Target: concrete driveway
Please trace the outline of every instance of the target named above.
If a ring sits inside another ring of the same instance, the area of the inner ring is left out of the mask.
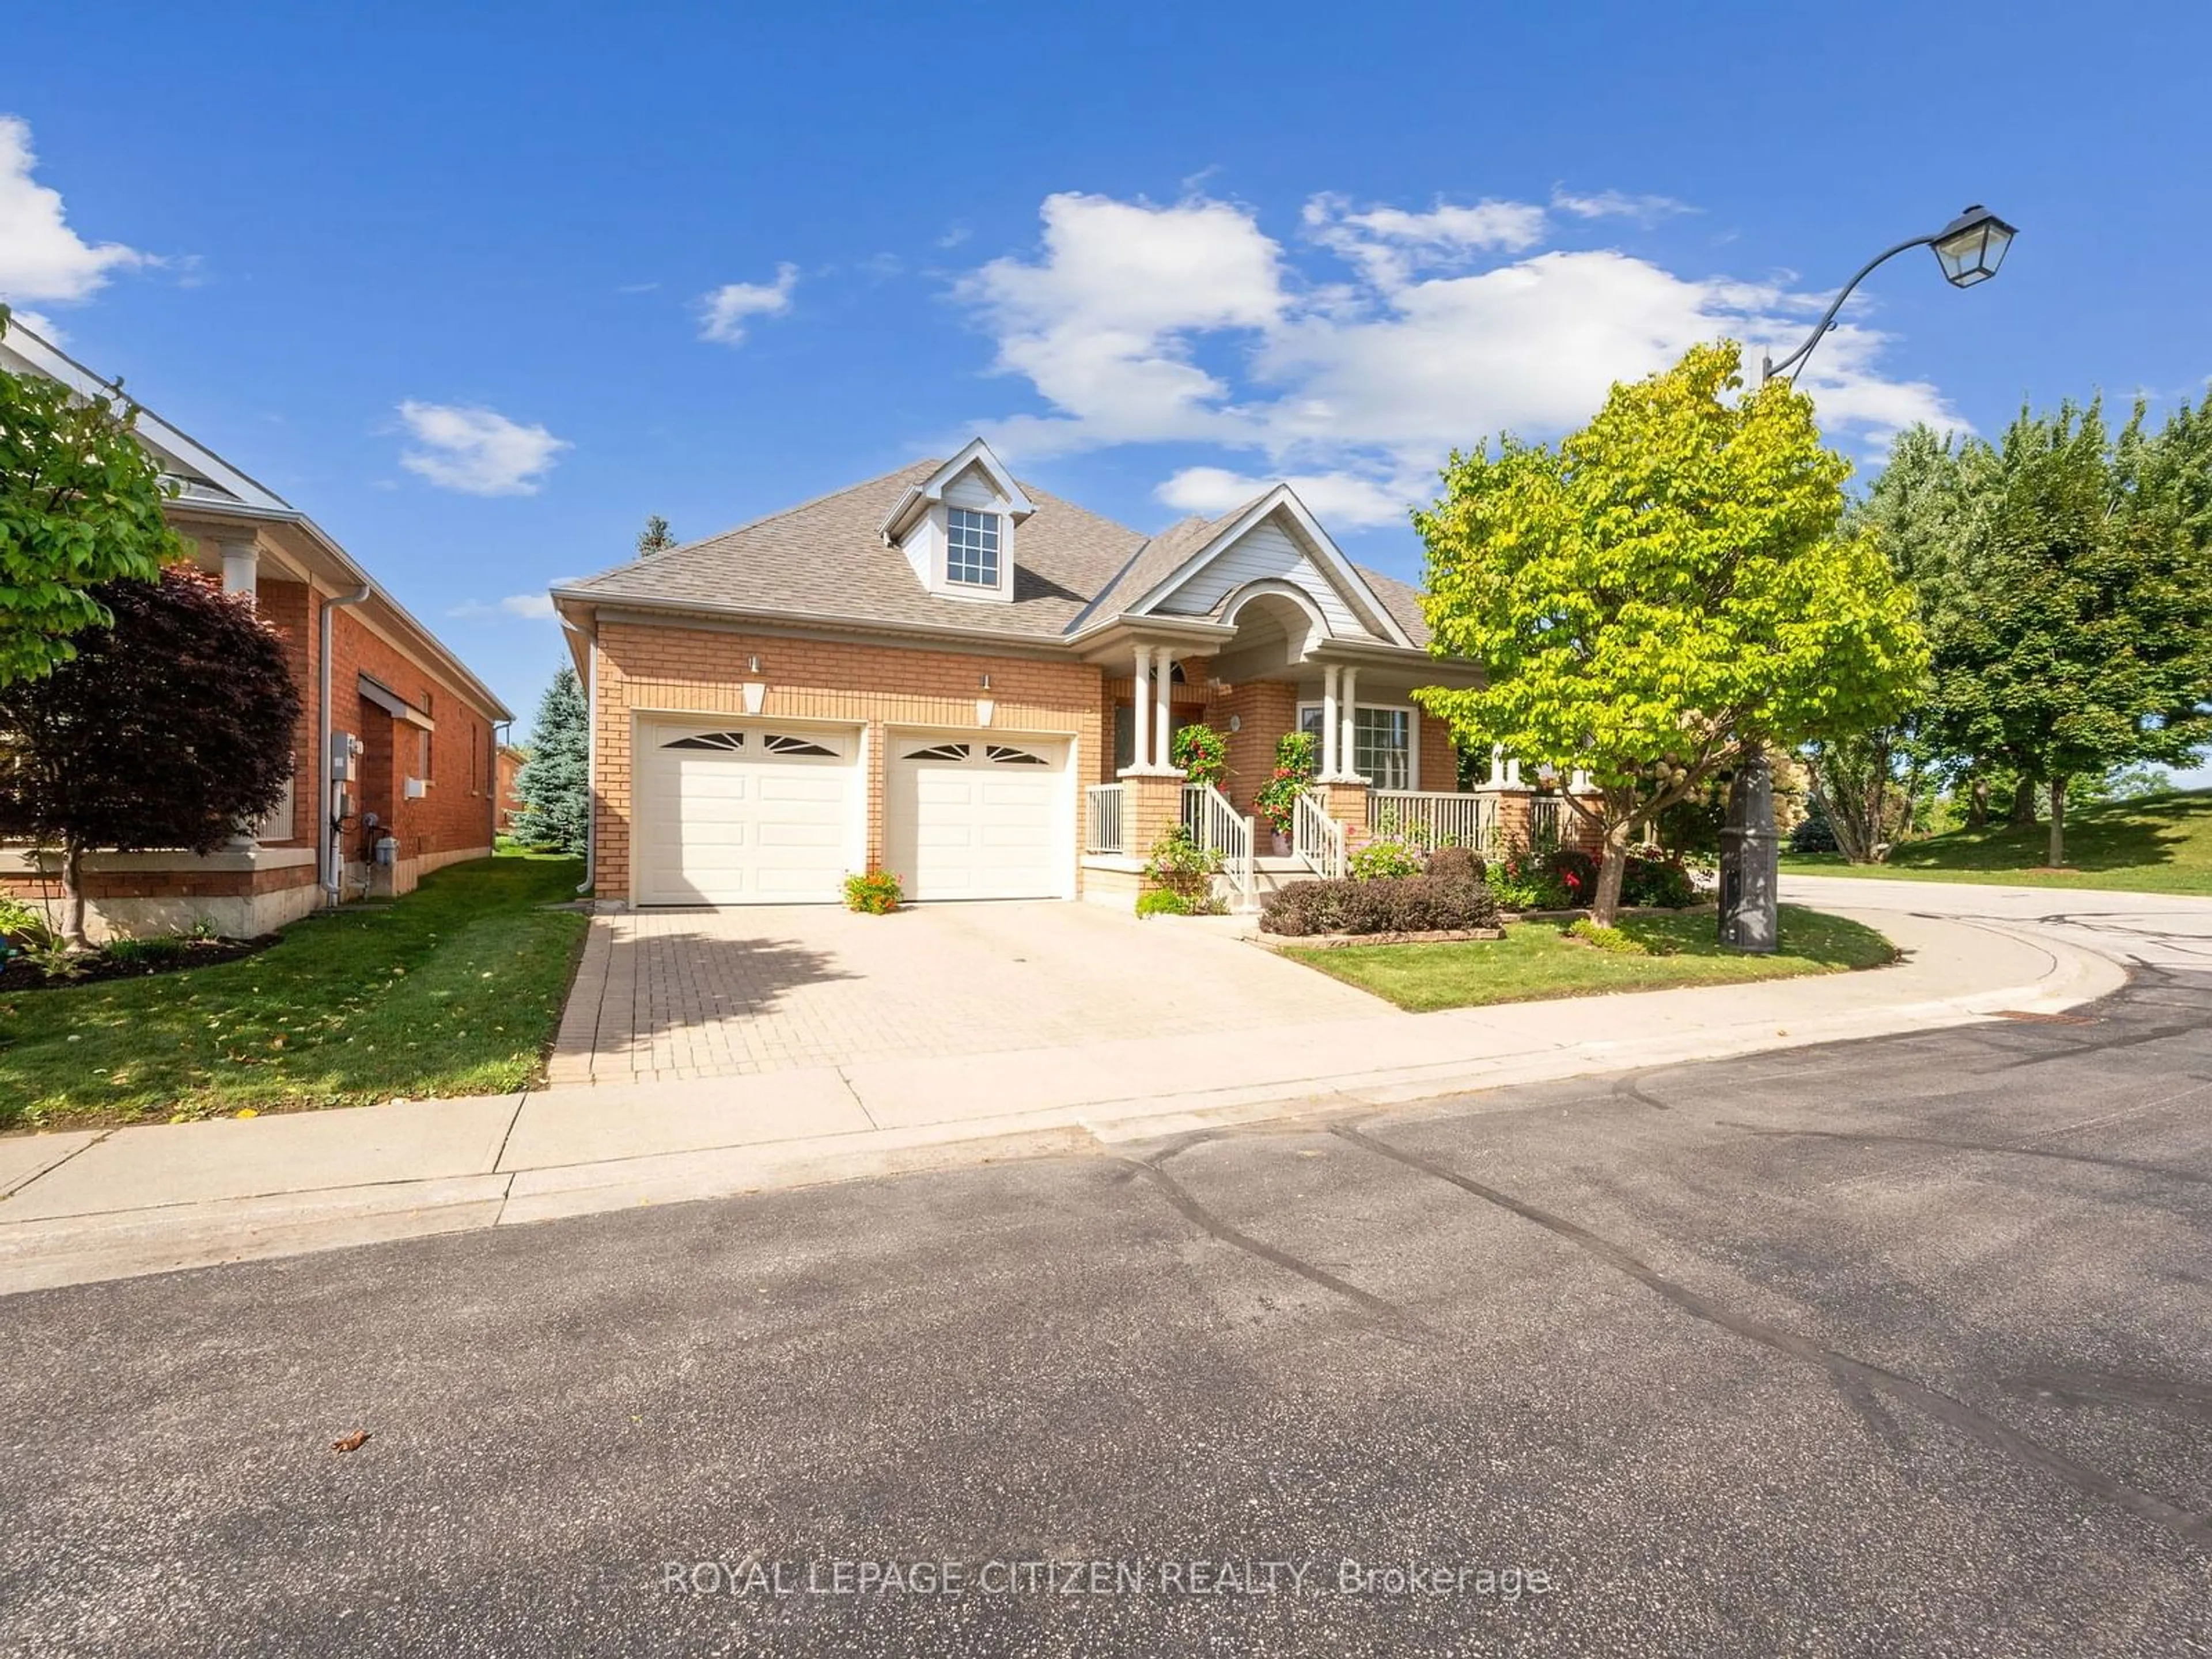
[[[1255,947],[1209,921],[1140,921],[1101,906],[1063,902],[925,905],[880,918],[823,906],[647,910],[595,916],[550,1073],[551,1083],[665,1081],[895,1059],[991,1053],[1088,1044],[1124,1036],[1188,1035],[1390,1014],[1388,1004]]]

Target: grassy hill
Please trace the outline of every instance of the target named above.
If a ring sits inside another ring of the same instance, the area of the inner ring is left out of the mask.
[[[1783,869],[1793,872],[2212,895],[2212,790],[2168,793],[2069,810],[2067,823],[2067,872],[2040,872],[2047,851],[2047,825],[1960,830],[1900,847],[1883,866],[1850,866],[1837,854],[1783,855]]]

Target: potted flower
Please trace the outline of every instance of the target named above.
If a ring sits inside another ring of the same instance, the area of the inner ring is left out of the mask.
[[[1285,856],[1291,850],[1290,835],[1297,799],[1311,783],[1316,764],[1314,736],[1303,731],[1286,733],[1277,742],[1273,768],[1255,797],[1255,813],[1267,823],[1272,832],[1273,856]]]

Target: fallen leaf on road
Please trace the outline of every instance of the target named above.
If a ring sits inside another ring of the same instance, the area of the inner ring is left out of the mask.
[[[361,1449],[371,1437],[369,1431],[362,1431],[336,1440],[332,1443],[332,1450],[341,1453],[349,1453]]]

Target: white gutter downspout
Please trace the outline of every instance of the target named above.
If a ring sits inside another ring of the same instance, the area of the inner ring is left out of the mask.
[[[586,839],[585,874],[575,890],[580,895],[592,894],[596,881],[596,761],[599,695],[597,669],[592,636],[563,616],[562,627],[584,639],[586,644],[587,726],[586,776]]]
[[[365,582],[351,593],[325,598],[320,615],[319,708],[319,760],[318,831],[318,865],[327,905],[335,906],[341,898],[340,867],[336,854],[339,830],[332,817],[333,780],[332,727],[331,702],[332,685],[331,661],[334,610],[362,605],[371,594],[372,586]]]

